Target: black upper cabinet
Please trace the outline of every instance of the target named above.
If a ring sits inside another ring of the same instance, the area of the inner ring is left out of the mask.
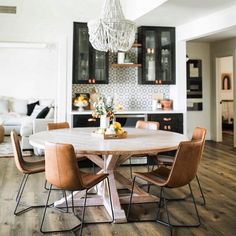
[[[139,68],[139,84],[175,84],[175,28],[171,27],[161,27],[141,26],[138,30],[138,39],[142,46],[141,50],[139,50],[138,63],[142,64],[142,68]]]
[[[73,48],[73,84],[108,84],[108,68],[109,62],[108,53],[95,50],[92,46],[89,41],[89,37],[87,23],[80,23],[74,22]]]

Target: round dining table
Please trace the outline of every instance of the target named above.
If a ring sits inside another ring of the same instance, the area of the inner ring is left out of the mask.
[[[152,130],[133,128],[125,128],[128,134],[126,138],[120,139],[104,139],[102,135],[93,134],[96,128],[70,128],[68,129],[61,129],[41,132],[31,135],[29,139],[31,145],[40,149],[45,149],[45,142],[61,143],[72,144],[75,150],[77,156],[85,156],[102,169],[98,173],[104,172],[109,173],[109,178],[111,190],[111,197],[113,205],[114,217],[114,223],[121,223],[127,221],[125,213],[122,207],[122,204],[129,204],[130,193],[124,194],[124,190],[119,196],[119,188],[131,190],[132,184],[132,180],[126,177],[120,173],[118,167],[132,156],[143,154],[143,155],[154,154],[161,152],[176,150],[180,142],[188,140],[186,136],[182,134],[167,131],[157,130]],[[107,184],[104,182],[99,184],[97,194],[87,200],[87,205],[104,205],[109,214],[111,214]],[[157,197],[150,194],[137,185],[135,185],[134,192],[133,203],[151,202],[155,202],[159,200]],[[79,206],[83,204],[82,198],[84,194],[83,190],[73,194],[75,205]],[[64,198],[54,203],[55,207],[65,207],[65,202]],[[68,197],[69,202],[71,197]]]

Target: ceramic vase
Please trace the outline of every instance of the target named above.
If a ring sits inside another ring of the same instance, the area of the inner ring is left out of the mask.
[[[108,117],[105,115],[101,115],[100,118],[100,128],[105,129],[109,127],[110,120],[109,117]]]

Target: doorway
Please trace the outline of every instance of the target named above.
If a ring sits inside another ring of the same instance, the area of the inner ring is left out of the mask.
[[[233,136],[234,132],[234,105],[233,107],[234,101],[234,87],[233,60],[233,56],[229,56],[223,57],[216,58],[216,97],[217,103],[216,112],[217,116],[216,118],[217,124],[217,128],[216,137],[218,142],[222,142],[224,137],[227,137],[227,135]]]

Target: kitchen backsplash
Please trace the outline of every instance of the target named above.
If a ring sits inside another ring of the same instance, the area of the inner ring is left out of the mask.
[[[92,88],[96,88],[100,94],[107,96],[113,96],[116,102],[122,104],[126,110],[150,110],[152,107],[152,98],[154,93],[163,93],[164,97],[169,98],[170,88],[169,90],[169,85],[142,85],[138,84],[138,72],[137,68],[111,68],[110,66],[109,73],[109,84],[97,84],[93,85],[87,84],[73,84],[72,89],[72,97],[74,97],[76,93],[91,93]],[[110,62],[115,60],[114,57],[110,57]],[[133,55],[129,55],[130,58],[133,58]]]

